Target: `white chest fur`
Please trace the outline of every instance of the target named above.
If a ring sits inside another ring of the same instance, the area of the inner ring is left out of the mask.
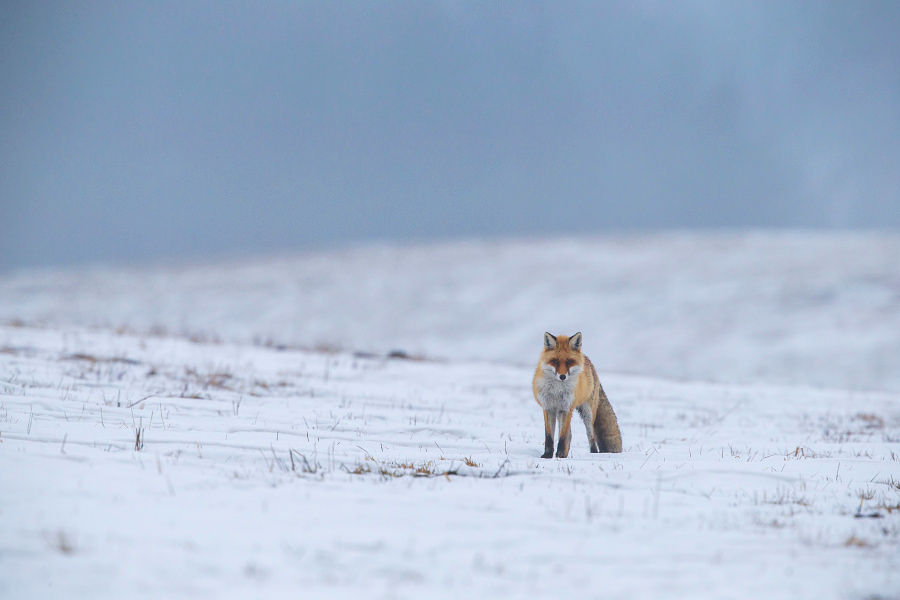
[[[537,380],[537,397],[540,404],[544,410],[554,412],[568,412],[574,400],[574,394],[577,381],[577,377],[572,376],[561,382],[555,375],[547,374]]]

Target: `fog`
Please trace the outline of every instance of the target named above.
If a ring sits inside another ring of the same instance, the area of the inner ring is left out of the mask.
[[[329,248],[378,241],[412,242],[477,237],[539,237],[682,229],[807,228],[898,228],[900,221],[900,4],[894,2],[382,2],[116,2],[7,2],[0,6],[0,270],[56,265],[172,260]]]

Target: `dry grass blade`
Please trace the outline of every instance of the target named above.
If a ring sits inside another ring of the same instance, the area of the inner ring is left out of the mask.
[[[63,530],[60,530],[51,536],[48,536],[47,541],[50,547],[64,555],[70,555],[74,554],[76,549],[74,544]]]
[[[142,427],[142,417],[139,424],[135,429],[135,442],[134,451],[141,451],[144,445],[144,430]]]

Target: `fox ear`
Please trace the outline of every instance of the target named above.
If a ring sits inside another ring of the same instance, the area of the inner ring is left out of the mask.
[[[581,332],[579,332],[570,337],[569,343],[572,350],[577,351],[581,351],[582,341],[582,336]]]
[[[545,350],[553,350],[556,346],[557,341],[556,337],[545,331],[544,336],[544,344]]]

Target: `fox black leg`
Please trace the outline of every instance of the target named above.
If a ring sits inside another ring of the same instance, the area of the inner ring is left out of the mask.
[[[548,411],[544,411],[545,431],[545,449],[542,458],[553,458],[554,442],[553,436],[556,425],[557,418],[555,413],[552,413]]]
[[[566,458],[568,453],[568,441],[570,434],[565,435],[565,436],[561,434],[559,438],[557,449],[556,458]]]

